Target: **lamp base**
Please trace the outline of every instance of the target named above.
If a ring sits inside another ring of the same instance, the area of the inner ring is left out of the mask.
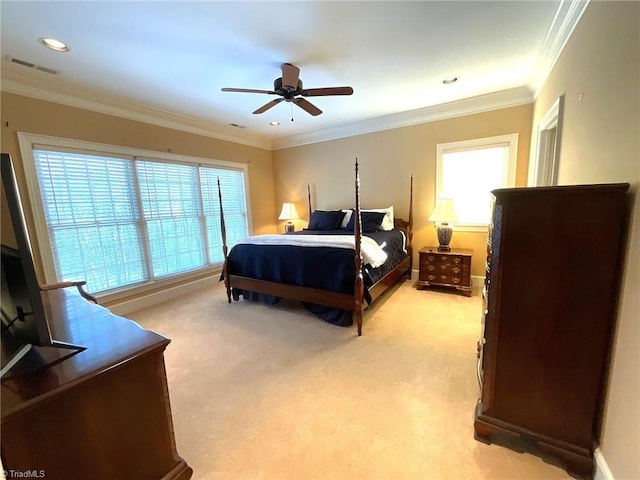
[[[452,237],[453,231],[452,227],[446,223],[441,223],[437,228],[437,235],[439,243],[438,251],[450,251],[451,249],[449,246]]]
[[[285,233],[290,233],[295,232],[295,225],[292,223],[286,223],[285,226]]]

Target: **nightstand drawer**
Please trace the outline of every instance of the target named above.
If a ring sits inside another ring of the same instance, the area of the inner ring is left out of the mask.
[[[435,280],[432,281],[445,285],[451,285],[470,286],[468,278],[463,277],[459,275],[453,275],[437,274]]]

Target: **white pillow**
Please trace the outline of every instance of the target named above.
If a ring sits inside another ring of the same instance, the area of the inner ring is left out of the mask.
[[[342,209],[343,212],[345,212],[345,215],[343,219],[341,224],[341,228],[344,229],[346,228],[348,224],[352,214],[352,210],[350,209]]]
[[[385,214],[381,224],[381,229],[387,231],[394,229],[394,215],[393,206],[391,206],[383,209],[371,209],[363,210],[361,211],[378,212],[384,212]]]
[[[382,209],[369,209],[361,210],[361,212],[384,212],[385,214],[381,223],[381,229],[387,231],[394,229],[394,213],[393,206]],[[342,211],[346,213],[341,225],[341,228],[345,229],[348,224],[352,214],[352,209],[343,209]]]

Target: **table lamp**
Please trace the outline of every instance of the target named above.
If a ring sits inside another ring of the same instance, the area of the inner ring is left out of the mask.
[[[455,211],[454,202],[452,198],[438,198],[436,201],[436,205],[434,210],[428,220],[437,224],[437,235],[439,243],[438,251],[451,251],[449,244],[451,240],[453,232],[453,229],[450,223],[458,221],[457,215]]]
[[[285,233],[295,232],[295,227],[292,221],[290,220],[294,219],[298,219],[299,217],[295,208],[295,204],[286,202],[283,204],[281,212],[278,218],[280,220],[286,220],[287,222],[285,225]]]

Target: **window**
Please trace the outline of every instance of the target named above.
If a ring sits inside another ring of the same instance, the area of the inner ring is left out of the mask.
[[[34,136],[25,136],[21,143],[28,143],[29,156],[24,154],[26,170],[31,169],[35,172],[29,186],[47,281],[86,280],[89,292],[98,293],[136,286],[218,265],[223,261],[219,203],[217,185],[219,179],[223,194],[228,246],[232,246],[240,239],[249,235],[246,190],[246,168],[242,165],[163,154],[155,158],[148,152],[133,152],[129,149],[48,138],[49,143],[33,143]]]
[[[436,198],[453,198],[458,220],[456,226],[461,230],[484,230],[490,221],[491,211],[491,191],[497,188],[514,187],[518,134],[506,135],[437,145],[436,190]]]

